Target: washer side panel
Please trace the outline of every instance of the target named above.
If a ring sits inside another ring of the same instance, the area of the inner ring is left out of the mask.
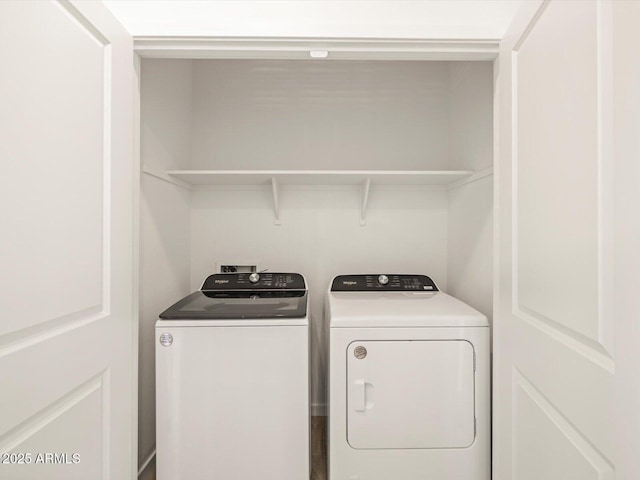
[[[309,437],[308,328],[304,326],[279,327],[201,327],[166,328],[160,323],[156,328],[157,401],[157,432],[158,480],[221,478],[232,480],[258,477],[268,480],[297,480],[307,477],[309,472]],[[165,347],[159,343],[160,336],[166,333],[173,335],[172,345]]]

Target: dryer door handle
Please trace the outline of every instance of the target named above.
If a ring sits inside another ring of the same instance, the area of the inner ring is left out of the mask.
[[[356,379],[354,383],[354,407],[355,411],[366,411],[366,383],[364,379]]]

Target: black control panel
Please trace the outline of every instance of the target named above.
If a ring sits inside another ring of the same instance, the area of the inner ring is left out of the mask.
[[[372,291],[431,292],[439,291],[434,282],[428,276],[422,275],[380,274],[370,274],[368,275],[344,275],[338,276],[334,279],[331,287],[331,291],[363,292]]]
[[[201,289],[203,291],[258,290],[307,290],[304,279],[301,274],[293,273],[284,273],[262,272],[260,273],[244,273],[214,274],[209,276],[205,281]]]

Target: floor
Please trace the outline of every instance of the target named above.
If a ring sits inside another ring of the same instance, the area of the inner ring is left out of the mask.
[[[326,469],[326,458],[327,454],[326,447],[326,417],[320,416],[314,416],[311,420],[311,456],[312,470],[310,480],[326,480],[327,476]],[[154,458],[140,475],[138,480],[156,480],[156,467]]]
[[[326,424],[327,416],[315,416],[311,418],[311,463],[312,468],[310,480],[326,480],[327,476],[327,440],[326,435],[327,431]]]

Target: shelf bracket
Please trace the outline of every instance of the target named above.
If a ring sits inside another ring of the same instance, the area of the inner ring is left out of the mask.
[[[272,177],[271,179],[273,199],[274,205],[275,222],[276,227],[281,225],[280,216],[279,193],[279,186],[277,181],[275,177]]]
[[[192,185],[180,180],[174,178],[167,174],[163,171],[156,169],[147,165],[142,165],[142,172],[146,174],[150,175],[164,181],[183,188],[187,190],[192,191],[193,189]]]
[[[366,224],[365,216],[368,200],[371,182],[371,178],[367,178],[362,184],[361,191],[361,196],[362,194],[361,201],[360,222],[360,226],[365,226]]]

